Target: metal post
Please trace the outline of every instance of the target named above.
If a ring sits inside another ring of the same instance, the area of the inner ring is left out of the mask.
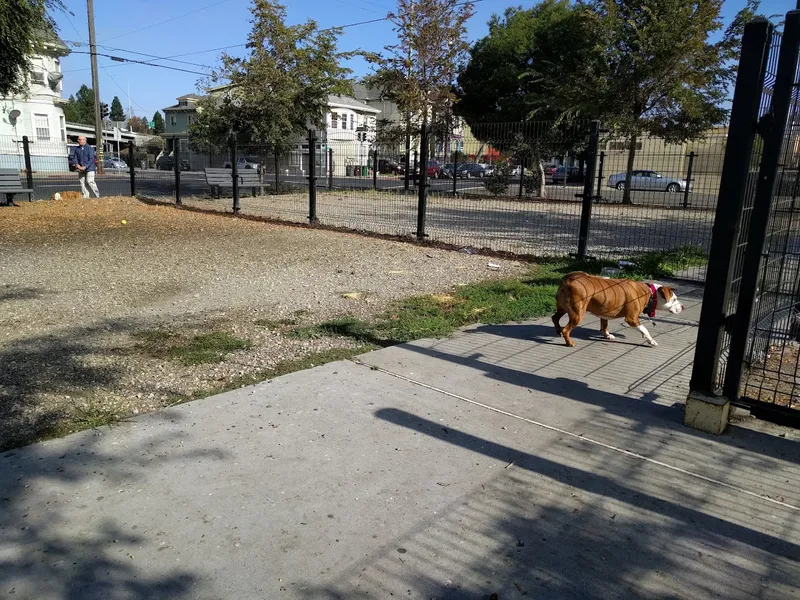
[[[520,157],[520,178],[519,183],[518,198],[521,199],[523,194],[524,179],[525,167],[525,156],[523,153]]]
[[[452,171],[453,181],[453,196],[457,195],[457,166],[458,151],[453,151],[453,167]]]
[[[407,119],[406,126],[406,140],[405,151],[404,186],[405,192],[409,190],[410,155],[410,124]]]
[[[767,125],[762,128],[763,148],[750,223],[749,234],[742,267],[742,274],[735,317],[732,322],[731,340],[722,394],[730,400],[738,399],[750,325],[758,291],[758,282],[773,200],[774,185],[781,156],[794,86],[794,81],[800,49],[800,11],[794,9],[786,15],[770,112],[761,119]]]
[[[418,162],[418,151],[416,150],[415,149],[414,154],[413,175],[412,175],[414,183],[415,187],[416,185],[417,180]]]
[[[377,147],[374,151],[373,162],[373,190],[377,190],[377,186],[378,164],[378,151]]]
[[[33,177],[29,138],[26,136],[22,137],[23,145],[24,161],[26,173],[26,180],[27,188],[33,190]],[[29,201],[32,201],[32,193],[29,192]]]
[[[181,179],[180,168],[180,162],[179,141],[177,138],[173,138],[174,175],[175,181],[175,199],[176,205],[182,205],[181,194],[181,187],[180,183]]]
[[[709,396],[716,394],[719,368],[719,359],[726,325],[733,266],[751,159],[765,75],[765,68],[773,27],[765,18],[758,17],[745,25],[742,41],[742,47],[733,99],[729,129],[709,257],[694,360],[690,385],[691,390]]]
[[[333,159],[334,153],[333,148],[329,148],[328,153],[328,188],[329,190],[333,188],[333,182],[334,166]]]
[[[605,154],[602,150],[599,157],[598,173],[597,182],[597,189],[596,198],[598,202],[602,199],[601,192],[603,178],[603,174]]]
[[[279,189],[279,157],[278,150],[276,147],[274,151],[275,155],[274,157],[275,169],[275,193],[278,194],[280,190]]]
[[[133,141],[129,141],[128,144],[129,164],[130,172],[130,180],[131,196],[134,197],[136,196],[136,173],[135,166],[134,145]]]
[[[696,155],[692,150],[688,156],[689,160],[687,170],[686,185],[686,189],[684,190],[683,207],[685,209],[687,209],[689,205],[689,190],[692,181],[693,163]]]
[[[102,174],[103,170],[103,161],[104,155],[100,92],[95,33],[93,0],[87,0],[88,29],[92,83],[94,98],[95,140],[95,145],[98,163],[96,169],[98,174]]]
[[[316,142],[315,130],[309,128],[308,133],[309,157],[309,174],[308,178],[309,190],[309,223],[314,226],[317,222],[316,180],[315,150]]]
[[[237,152],[237,134],[235,131],[231,133],[229,142],[230,144],[230,152],[232,169],[232,185],[233,205],[232,209],[234,214],[238,214],[240,210],[239,183]]]
[[[582,195],[582,205],[578,245],[578,258],[584,260],[587,256],[588,242],[591,219],[592,205],[592,191],[594,179],[595,163],[596,165],[599,144],[600,126],[600,122],[596,120],[591,122],[589,142],[587,150],[587,154],[586,171],[584,179],[584,187]],[[566,181],[568,171],[565,165],[564,177]]]
[[[421,167],[419,177],[417,228],[416,236],[418,240],[422,241],[426,236],[425,232],[427,203],[427,124],[423,121],[421,129],[420,158]],[[416,172],[417,157],[415,151],[415,174]]]

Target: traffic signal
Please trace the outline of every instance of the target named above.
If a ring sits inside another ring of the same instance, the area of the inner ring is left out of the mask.
[[[101,115],[101,119],[106,119],[109,115],[110,113],[108,105],[105,103],[101,103],[101,107],[100,111]]]

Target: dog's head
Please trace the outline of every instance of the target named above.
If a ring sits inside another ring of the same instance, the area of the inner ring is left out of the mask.
[[[671,288],[667,286],[662,286],[658,288],[658,293],[664,301],[663,307],[673,314],[680,313],[684,308],[677,296]]]

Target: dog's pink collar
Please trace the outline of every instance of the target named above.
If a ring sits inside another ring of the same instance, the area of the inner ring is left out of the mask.
[[[648,284],[649,288],[651,292],[651,299],[648,303],[648,307],[650,311],[645,313],[651,318],[654,318],[656,313],[657,305],[657,290],[656,286],[652,284]]]

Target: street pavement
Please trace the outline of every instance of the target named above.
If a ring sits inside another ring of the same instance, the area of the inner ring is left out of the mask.
[[[798,432],[745,420],[732,425],[728,433],[717,438],[685,428],[681,421],[699,314],[700,290],[683,287],[678,292],[688,309],[650,328],[660,346],[644,346],[639,333],[613,324],[617,342],[602,341],[596,318],[575,330],[576,349],[554,338],[549,318],[529,323],[471,327],[443,340],[423,340],[285,376],[278,379],[0,455],[0,598],[47,600],[56,599],[234,598],[343,599],[681,598],[790,599],[800,591],[800,456]]]

